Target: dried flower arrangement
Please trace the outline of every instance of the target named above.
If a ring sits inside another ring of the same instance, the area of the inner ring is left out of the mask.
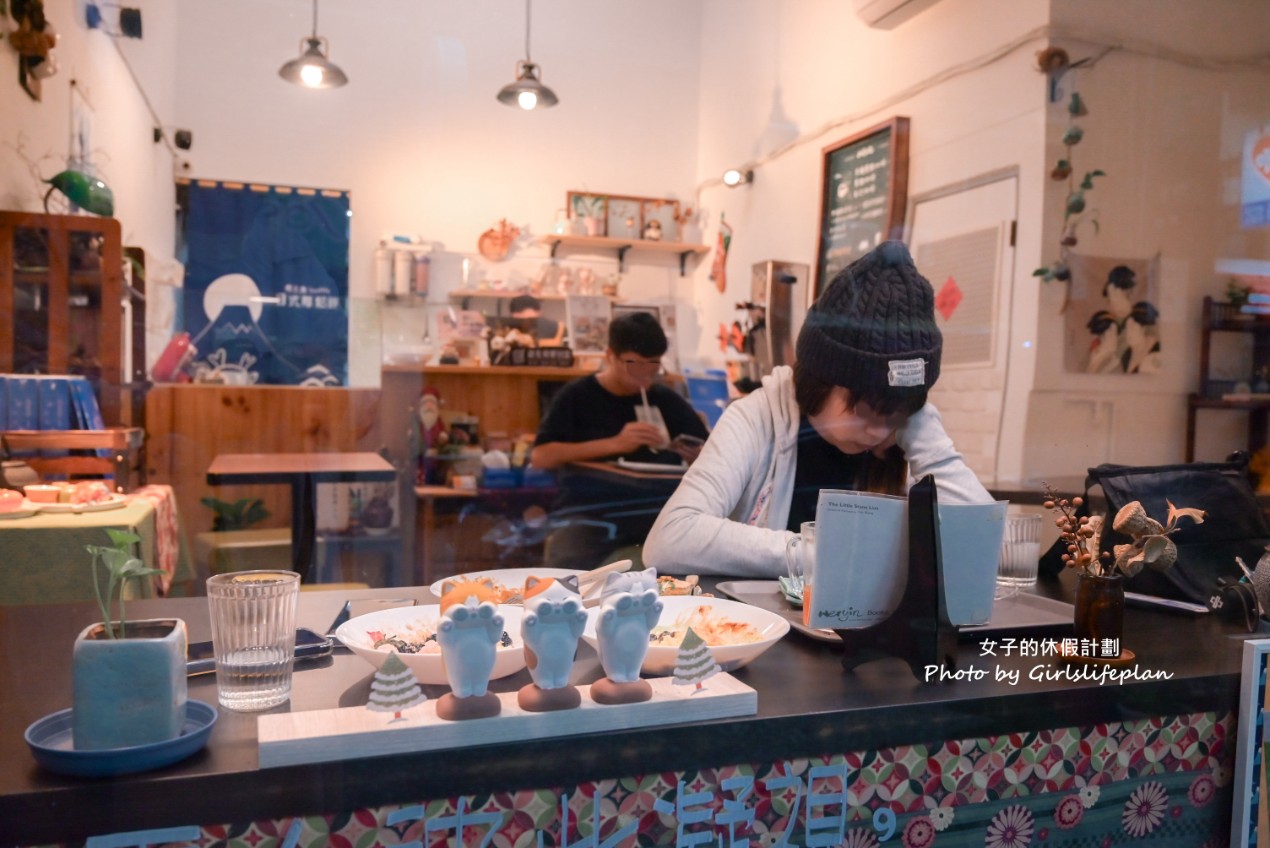
[[[1171,501],[1167,501],[1169,512],[1165,525],[1149,517],[1139,501],[1130,502],[1119,510],[1112,525],[1116,531],[1129,536],[1132,542],[1114,546],[1114,560],[1111,553],[1099,551],[1103,522],[1103,516],[1077,516],[1075,511],[1084,503],[1081,497],[1067,498],[1059,496],[1047,482],[1044,486],[1045,507],[1058,513],[1055,522],[1068,548],[1061,558],[1065,565],[1092,576],[1108,576],[1118,571],[1128,577],[1134,576],[1146,566],[1162,572],[1170,568],[1177,559],[1176,545],[1168,537],[1178,529],[1183,518],[1189,518],[1197,524],[1203,523],[1206,513],[1200,509],[1176,507]]]

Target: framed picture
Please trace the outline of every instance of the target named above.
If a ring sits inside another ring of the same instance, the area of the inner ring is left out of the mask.
[[[602,236],[606,235],[605,225],[607,221],[608,209],[608,199],[606,195],[572,191],[568,191],[567,196],[566,207],[571,220],[579,219],[595,221],[599,224],[588,224],[586,234],[593,236]]]
[[[1236,755],[1233,792],[1233,812],[1230,844],[1239,848],[1270,848],[1270,825],[1267,821],[1268,796],[1264,757],[1265,731],[1263,713],[1270,705],[1267,695],[1267,662],[1270,657],[1270,638],[1244,641]]]
[[[817,259],[812,295],[813,301],[843,267],[884,240],[902,238],[905,212],[909,139],[909,118],[895,117],[889,121],[843,139],[822,149],[822,179]]]
[[[658,222],[652,226],[660,232],[660,241],[673,242],[679,241],[679,231],[680,205],[678,201],[669,199],[644,199],[642,208],[643,214],[644,237],[648,237],[648,231],[652,222]]]
[[[607,348],[609,322],[611,318],[611,300],[605,296],[571,295],[566,298],[567,319],[569,331],[570,346],[576,355],[603,355]]]
[[[637,239],[641,237],[643,226],[642,198],[610,195],[608,199],[607,218],[607,235],[612,238],[626,238]]]

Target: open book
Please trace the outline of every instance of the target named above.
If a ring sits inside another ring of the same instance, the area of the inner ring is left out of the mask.
[[[908,498],[844,490],[823,489],[818,498],[815,541],[816,557],[810,603],[810,626],[815,628],[858,629],[873,626],[887,619],[901,602],[908,577]],[[938,505],[938,521],[946,601],[950,622],[960,626],[985,624],[991,616],[996,575],[1008,502],[968,505]]]

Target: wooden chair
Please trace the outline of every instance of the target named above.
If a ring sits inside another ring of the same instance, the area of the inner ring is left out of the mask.
[[[20,457],[42,476],[93,477],[114,477],[116,491],[126,492],[144,484],[145,473],[142,458],[144,431],[140,428],[113,427],[100,430],[10,430],[0,432],[0,436],[7,451]],[[110,456],[88,455],[43,456],[36,453],[26,456],[21,454],[42,451],[91,451],[109,450]]]

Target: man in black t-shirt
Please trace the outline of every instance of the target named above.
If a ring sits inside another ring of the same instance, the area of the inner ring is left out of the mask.
[[[542,316],[542,304],[536,297],[526,294],[514,297],[509,304],[509,315],[520,323],[519,329],[534,336],[536,344],[540,346],[558,346],[562,343],[564,332],[563,324]]]
[[[709,433],[699,416],[682,396],[656,382],[668,344],[662,328],[650,313],[635,312],[611,321],[603,371],[574,381],[559,390],[539,428],[531,458],[533,467],[552,470],[572,462],[623,457],[633,461],[670,464],[695,460],[700,447],[671,442],[681,434],[704,440]],[[606,554],[623,545],[641,544],[669,492],[660,493],[610,480],[565,473],[561,479],[562,494],[552,518],[575,525],[549,545],[550,564],[560,567],[590,568],[600,564]],[[661,413],[666,430],[637,419],[646,394],[648,405]],[[565,537],[574,542],[565,553]]]

